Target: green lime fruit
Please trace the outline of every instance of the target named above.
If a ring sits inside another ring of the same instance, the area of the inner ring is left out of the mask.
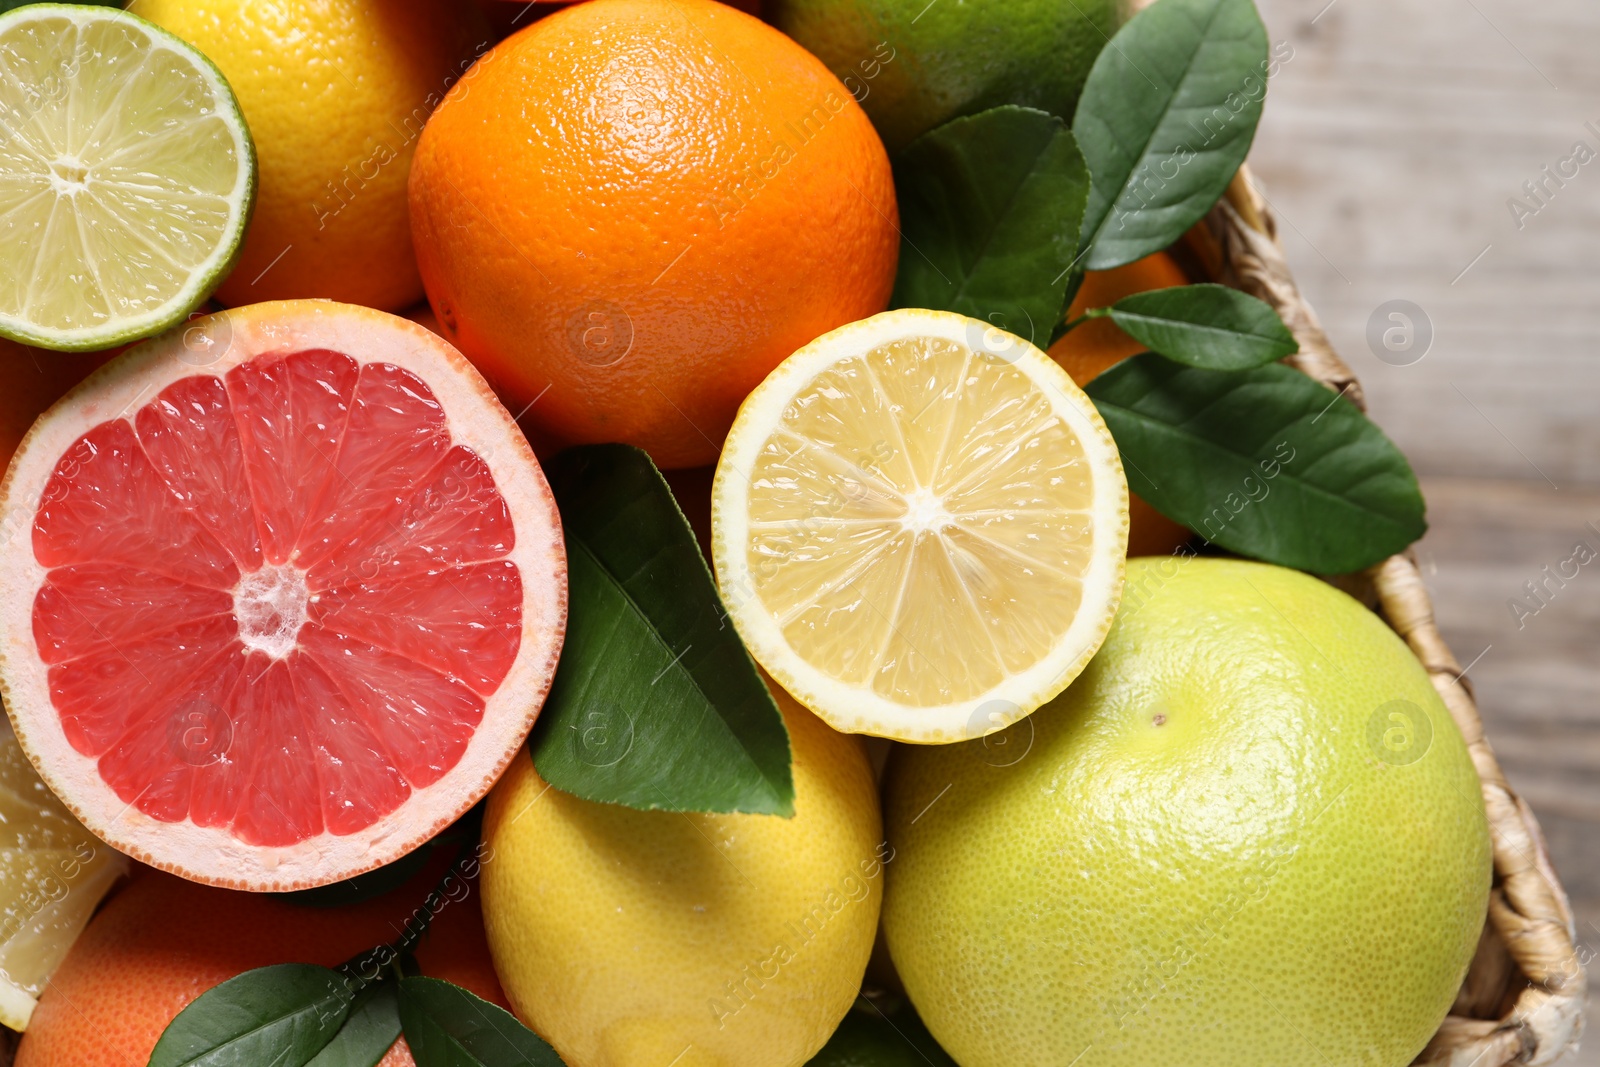
[[[1238,561],[1166,557],[1129,561],[1123,606],[1107,640],[1088,668],[1060,697],[1028,718],[981,741],[897,750],[884,789],[892,861],[886,865],[885,933],[904,986],[934,1037],[964,1067],[1277,1067],[1292,1063],[1403,1067],[1426,1045],[1459,989],[1485,921],[1492,855],[1479,783],[1463,740],[1421,665],[1379,617],[1331,586],[1292,570]]]
[[[108,7],[37,3],[0,15],[0,248],[0,336],[35,346],[66,351],[98,350],[146,337],[174,325],[203,303],[238,258],[256,187],[256,161],[249,132],[231,89],[216,67],[190,46],[139,17]]]
[[[868,112],[891,153],[948,120],[1009,103],[1037,108],[1069,120],[1095,57],[1119,26],[1119,0],[877,0],[768,0],[768,18],[824,62]]]

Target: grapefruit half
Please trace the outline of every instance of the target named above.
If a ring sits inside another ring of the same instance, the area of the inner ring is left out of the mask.
[[[142,861],[203,883],[255,890],[287,890],[334,882],[396,859],[447,826],[490,788],[528,733],[549,688],[564,633],[567,565],[555,505],[532,450],[478,373],[446,341],[399,317],[321,300],[258,304],[200,319],[130,351],[94,374],[43,415],[19,448],[0,492],[0,683],[21,744],[50,786],[95,834]]]

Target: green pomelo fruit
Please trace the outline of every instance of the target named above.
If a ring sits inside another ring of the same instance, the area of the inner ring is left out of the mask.
[[[892,848],[883,914],[888,943],[905,987],[932,1034],[963,1067],[1276,1067],[1290,1063],[1403,1067],[1421,1050],[1448,1011],[1480,937],[1490,884],[1491,850],[1479,783],[1461,736],[1417,659],[1381,619],[1340,591],[1295,571],[1246,562],[1168,557],[1130,561],[1124,606],[1105,644],[1082,676],[1051,704],[998,734],[958,745],[898,749],[886,780],[886,820]]]

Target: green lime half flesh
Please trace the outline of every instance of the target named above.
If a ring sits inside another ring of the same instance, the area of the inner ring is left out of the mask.
[[[107,348],[157,333],[180,321],[205,301],[236,260],[255,198],[257,159],[238,103],[220,71],[195,49],[144,20],[114,8],[37,3],[0,15],[0,248],[0,336],[40,347],[74,352]]]

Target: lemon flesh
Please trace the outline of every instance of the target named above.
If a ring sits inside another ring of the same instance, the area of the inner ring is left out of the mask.
[[[743,405],[723,453],[714,488],[713,541],[719,581],[735,624],[758,660],[806,705],[839,729],[922,742],[952,741],[992,732],[1029,713],[1069,684],[1102,641],[1115,607],[1126,544],[1127,490],[1114,445],[1090,402],[1059,367],[1028,343],[960,315],[898,310],[844,327],[802,349],[774,371]]]
[[[255,189],[255,161],[248,131],[231,91],[219,72],[195,50],[144,20],[111,8],[43,4],[26,6],[0,17],[0,247],[0,335],[37,346],[65,350],[102,349],[158,332],[181,320],[206,299],[237,256]]]
[[[0,1023],[16,1031],[25,1030],[38,996],[107,891],[128,868],[128,860],[92,835],[44,785],[19,745],[7,721],[0,716]]]
[[[930,1032],[965,1067],[1277,1067],[1284,1064],[1406,1066],[1436,1031],[1463,981],[1486,917],[1492,852],[1479,782],[1464,742],[1423,667],[1381,619],[1341,592],[1307,575],[1258,563],[1168,557],[1130,560],[1122,613],[1094,663],[1062,697],[1006,732],[964,745],[896,750],[884,785],[887,832],[896,856],[886,886],[884,929],[898,973]]]

